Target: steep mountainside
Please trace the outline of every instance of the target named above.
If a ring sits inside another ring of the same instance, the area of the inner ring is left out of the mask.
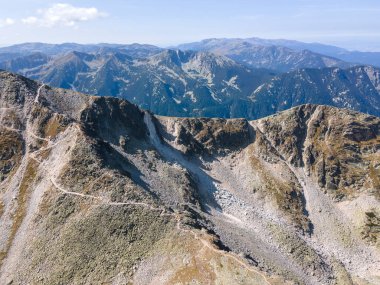
[[[301,68],[313,68],[336,67],[346,68],[351,66],[351,64],[342,61],[334,58],[317,54],[307,50],[299,51],[295,51],[282,47],[273,46],[269,47],[236,47],[235,49],[228,51],[225,55],[238,62],[250,67],[261,68],[267,68],[279,71],[284,72]]]
[[[68,90],[54,89],[6,72],[0,72],[0,263],[0,279],[6,284],[314,284],[380,284],[379,210],[380,170],[380,119],[360,113],[323,106],[304,105],[274,116],[255,121],[214,119],[159,117],[141,110],[127,101],[114,98],[88,96]]]
[[[308,103],[328,105],[356,110],[378,116],[380,116],[380,69],[368,66],[360,66],[344,70],[336,68],[324,69],[319,70],[315,69],[302,69],[294,72],[286,73],[274,78],[269,82],[257,88],[250,97],[255,102],[254,109],[250,112],[257,118],[273,114],[279,111],[286,110],[292,107]]]
[[[172,50],[167,50],[156,55],[143,59],[132,58],[124,53],[104,51],[96,54],[73,52],[55,58],[45,64],[29,69],[11,68],[20,64],[14,64],[15,60],[2,66],[7,69],[24,75],[56,87],[72,89],[89,94],[120,97],[127,99],[141,107],[161,115],[184,116],[242,117],[246,106],[251,103],[246,99],[257,87],[275,75],[265,69],[255,70],[249,69],[227,58],[204,52],[184,52]]]
[[[282,72],[284,72],[301,68],[313,68],[336,67],[345,68],[351,66],[351,64],[335,58],[320,54],[307,50],[294,50],[287,47],[276,45],[268,45],[237,39],[210,39],[196,43],[180,45],[178,48],[184,50],[191,50],[206,51],[226,56],[240,63],[253,68],[266,68]]]
[[[0,69],[1,69],[18,72],[19,73],[25,73],[31,72],[37,68],[37,69],[43,65],[47,64],[51,59],[50,57],[45,54],[41,53],[31,53],[33,54],[22,56],[21,56],[9,59],[2,62],[0,60]]]

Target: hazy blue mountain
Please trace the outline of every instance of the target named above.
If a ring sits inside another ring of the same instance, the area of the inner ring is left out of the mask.
[[[222,46],[235,45],[237,44],[248,43],[254,46],[280,46],[289,48],[296,51],[308,50],[316,52],[322,54],[327,54],[345,52],[345,49],[329,45],[322,44],[318,43],[306,43],[298,41],[293,40],[277,39],[265,39],[254,37],[250,38],[217,38],[205,39],[201,41],[197,42],[187,43],[176,46],[181,49],[186,49],[200,50],[205,49],[216,48]]]
[[[130,45],[123,48],[105,44],[90,52],[74,51],[52,55],[36,52],[14,58],[11,53],[11,59],[0,63],[0,68],[13,71],[56,87],[71,89],[84,93],[125,98],[141,107],[161,115],[176,116],[243,117],[251,119],[259,118],[305,103],[329,105],[351,109],[379,116],[380,97],[379,69],[369,66],[347,67],[347,63],[305,50],[297,51],[282,46],[254,46],[254,40],[237,42],[227,40],[207,40],[202,43],[214,52],[199,51],[161,50],[157,53],[159,48],[143,45]],[[294,70],[283,74],[262,68],[253,68],[248,66],[268,67],[277,70]],[[347,68],[322,67],[340,65]],[[202,49],[198,42],[194,48]],[[313,68],[303,69],[305,65]],[[228,57],[221,55],[227,53]]]
[[[29,55],[26,55],[13,58],[10,59],[2,62],[0,60],[0,69],[17,71],[18,73],[22,73],[27,74],[29,71],[39,67],[42,65],[47,64],[51,58],[47,55],[42,53],[37,52]]]
[[[273,45],[286,47],[297,51],[308,50],[318,53],[323,54],[329,55],[341,53],[346,51],[345,49],[331,45],[328,45],[314,42],[310,43],[301,42],[301,41],[281,39],[264,39],[252,37],[245,40],[250,43],[256,45],[269,46]]]
[[[8,61],[18,57],[21,57],[22,55],[21,53],[9,52],[0,52],[0,62]]]
[[[334,55],[334,56],[343,60],[360,63],[363,64],[372,65],[378,67],[380,67],[380,52],[368,52],[350,51],[347,51],[335,54]]]
[[[301,68],[314,68],[337,67],[346,68],[352,65],[336,58],[324,55],[307,50],[295,50],[279,45],[269,45],[270,42],[252,41],[237,39],[211,39],[195,43],[180,45],[178,48],[185,50],[191,50],[206,51],[226,56],[240,63],[253,68],[267,68],[283,72],[294,70]]]
[[[88,53],[97,53],[105,50],[112,51],[117,51],[126,53],[131,56],[144,57],[158,53],[163,50],[158,47],[152,45],[140,44],[131,44],[127,45],[119,44],[109,44],[105,43],[97,44],[81,44],[71,43],[57,44],[35,43],[23,43],[25,44],[12,45],[14,46],[0,48],[0,62],[1,60],[1,55],[6,54],[29,55],[35,53],[43,53],[48,55],[53,56],[70,52],[74,51]],[[10,58],[4,58],[7,59],[12,59]]]
[[[362,64],[380,66],[380,52],[349,51],[349,50],[331,45],[322,44],[318,43],[306,43],[298,41],[288,40],[266,40],[255,38],[251,38],[246,40],[252,44],[263,45],[273,45],[286,47],[297,51],[308,50],[340,59],[347,62],[358,63]]]
[[[357,66],[346,70],[337,68],[315,69],[301,69],[296,71],[283,74],[276,77],[256,89],[250,97],[254,104],[254,108],[248,112],[254,117],[262,117],[273,114],[279,111],[286,110],[292,107],[307,103],[327,105],[356,110],[378,116],[380,116],[380,69],[369,66]]]
[[[306,43],[298,41],[286,40],[266,40],[255,38],[251,38],[246,40],[252,44],[263,45],[273,45],[286,47],[297,51],[308,50],[340,59],[347,62],[357,63],[369,65],[380,66],[380,52],[349,51],[349,50],[331,45],[322,44],[318,43]]]
[[[220,38],[218,39],[206,39],[202,41],[184,44],[177,46],[177,48],[187,50],[214,50],[220,48],[247,43],[254,46],[265,47],[277,46],[278,47],[285,47],[297,51],[309,50],[309,51],[342,60],[348,62],[360,64],[372,65],[380,67],[380,52],[372,52],[352,51],[331,45],[316,43],[307,43],[298,41],[281,39],[272,39],[250,38],[243,39],[237,38]]]

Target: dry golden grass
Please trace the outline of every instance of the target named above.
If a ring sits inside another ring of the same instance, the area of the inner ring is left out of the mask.
[[[303,210],[302,201],[298,199],[292,195],[297,191],[295,186],[288,182],[282,181],[270,174],[271,172],[267,170],[260,160],[253,155],[251,155],[250,160],[252,168],[259,174],[260,180],[263,186],[263,190],[268,194],[272,195],[278,207],[284,211],[289,214],[289,218],[294,222],[301,228],[306,231],[308,230],[308,223],[307,219],[303,214]]]
[[[4,208],[5,206],[3,202],[1,200],[0,203],[0,219],[4,213]]]
[[[46,137],[54,137],[58,134],[64,130],[64,128],[61,121],[62,119],[62,117],[58,115],[56,115],[49,119],[49,120],[47,124],[46,125],[44,132]]]
[[[2,171],[1,175],[2,175],[4,180],[8,175],[11,175],[18,166],[21,160],[23,149],[23,141],[21,136],[16,132],[15,132],[0,128],[0,157],[3,157],[0,161],[0,171]]]
[[[380,198],[380,171],[375,169],[373,165],[374,164],[371,164],[369,170],[369,177],[371,178],[373,187],[375,190],[378,198]]]

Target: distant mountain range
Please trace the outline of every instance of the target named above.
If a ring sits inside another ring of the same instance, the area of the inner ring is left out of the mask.
[[[143,58],[158,53],[164,49],[152,45],[136,44],[123,45],[119,44],[81,44],[71,43],[57,44],[35,43],[24,43],[26,44],[21,44],[0,48],[0,61],[12,60],[19,57],[38,53],[42,53],[51,56],[61,55],[70,52],[75,51],[87,53],[112,52],[120,51],[133,57]]]
[[[94,54],[78,52],[72,52],[56,57],[49,57],[39,53],[11,60],[3,64],[1,68],[13,71],[56,87],[71,89],[89,94],[93,94],[126,98],[142,107],[162,115],[235,117],[244,115],[239,110],[253,90],[274,76],[273,72],[262,69],[250,69],[231,60],[226,57],[215,55],[211,53],[173,50],[166,50],[158,54],[143,59],[133,58],[122,52],[101,52]]]
[[[209,39],[200,42],[180,45],[172,49],[165,49],[149,45],[134,44],[130,45],[106,44],[89,45],[69,44],[56,45],[37,43],[28,43],[0,49],[0,68],[20,74],[56,87],[71,89],[83,93],[124,98],[159,115],[190,117],[196,116],[229,118],[234,117],[244,117],[250,119],[257,119],[299,105],[307,103],[321,104],[347,108],[379,116],[380,97],[379,76],[379,69],[372,66],[357,65],[355,62],[363,63],[360,58],[376,57],[376,53],[351,52],[337,47],[319,44],[313,44],[284,40],[267,40],[252,38],[250,39]],[[350,62],[344,61],[343,57],[351,58]]]
[[[336,58],[343,61],[367,65],[372,65],[380,67],[380,52],[372,52],[350,51],[346,49],[334,46],[317,43],[308,43],[291,40],[284,40],[282,39],[278,40],[254,38],[241,39],[237,38],[233,39],[227,39],[224,38],[220,39],[207,39],[197,42],[179,45],[176,48],[187,50],[189,49],[194,50],[207,50],[221,48],[228,46],[246,44],[256,47],[284,47],[298,52],[306,50],[323,55]]]
[[[380,69],[369,66],[358,66],[347,69],[332,68],[318,69],[303,69],[283,74],[274,78],[256,89],[250,97],[254,102],[254,110],[249,111],[257,117],[262,117],[303,104],[312,102],[314,104],[327,105],[356,110],[360,110],[365,113],[380,116]]]
[[[178,49],[187,50],[205,51],[226,56],[236,61],[249,67],[258,68],[267,68],[279,71],[284,72],[301,68],[313,68],[336,67],[340,67],[344,68],[353,65],[338,59],[316,53],[309,50],[296,50],[280,45],[268,45],[266,44],[260,45],[256,42],[240,40],[236,40],[211,39],[196,43],[179,45]]]

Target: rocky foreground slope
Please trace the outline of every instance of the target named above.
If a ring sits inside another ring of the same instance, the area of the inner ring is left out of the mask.
[[[0,72],[0,281],[6,284],[380,284],[380,202],[380,119],[351,111],[322,106],[304,105],[258,121],[158,117],[141,110],[129,102],[114,98],[86,96],[72,91],[52,88],[6,72]]]

